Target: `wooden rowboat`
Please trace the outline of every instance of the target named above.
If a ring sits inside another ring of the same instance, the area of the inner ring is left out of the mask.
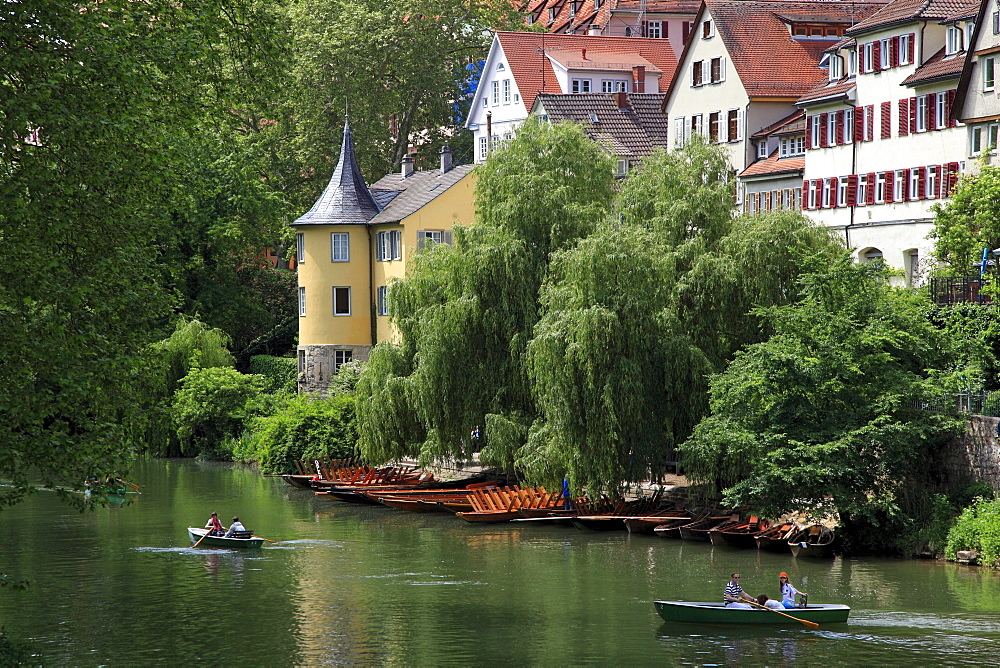
[[[788,542],[790,535],[796,528],[794,524],[785,524],[773,526],[756,536],[755,539],[758,549],[767,551],[783,553],[790,553],[790,548]]]
[[[721,516],[705,517],[681,526],[680,531],[681,538],[684,540],[707,542],[710,540],[709,533],[712,529],[720,528],[724,526],[735,526],[738,522],[738,516],[733,515],[729,516]]]
[[[721,602],[654,601],[655,610],[663,620],[670,623],[682,622],[686,623],[776,626],[786,628],[802,628],[801,624],[795,620],[768,610],[756,609],[740,609],[727,607]],[[847,623],[850,611],[850,606],[838,604],[822,604],[782,611],[792,617],[820,624]]]
[[[311,489],[313,480],[319,477],[315,474],[285,474],[280,477],[294,487],[304,489]]]
[[[662,511],[652,514],[624,518],[624,524],[629,533],[644,534],[654,534],[656,527],[672,522],[676,520],[685,519],[686,523],[693,520],[691,513],[686,510],[671,510],[667,511]]]
[[[254,536],[248,531],[239,533],[249,534],[249,537],[236,537],[208,536],[201,540],[204,535],[209,531],[205,528],[188,527],[188,533],[193,545],[201,539],[199,547],[236,548],[261,548],[265,539]]]
[[[718,527],[709,531],[709,538],[713,546],[727,546],[741,548],[757,548],[756,535],[769,528],[769,522],[765,520],[761,521],[751,516],[750,521],[732,526]]]
[[[683,518],[669,519],[654,527],[653,533],[662,538],[674,539],[681,540],[680,528],[690,522],[690,518],[685,517]]]
[[[815,524],[802,530],[788,539],[788,545],[794,557],[832,558],[835,536],[833,531],[827,527],[819,524]]]

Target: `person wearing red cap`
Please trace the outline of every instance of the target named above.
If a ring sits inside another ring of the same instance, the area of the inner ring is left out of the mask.
[[[800,595],[804,601],[808,595],[804,592],[798,590],[788,582],[788,577],[787,573],[783,572],[779,574],[779,586],[782,599],[781,602],[784,608],[788,609],[792,609],[796,608],[795,599],[796,594]]]

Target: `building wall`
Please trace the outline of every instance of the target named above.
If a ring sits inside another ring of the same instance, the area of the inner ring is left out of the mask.
[[[488,138],[487,127],[487,113],[491,114],[489,123],[493,136],[502,139],[507,135],[512,135],[518,126],[529,114],[498,39],[494,38],[480,81],[470,114],[468,126],[473,132],[475,161],[482,162],[485,158],[482,148],[482,142]],[[499,84],[499,99],[495,102],[493,98],[493,82]],[[549,92],[561,92],[557,82],[553,80]],[[508,81],[509,97],[504,96],[504,81]]]
[[[978,28],[977,42],[972,46],[973,55],[969,63],[969,83],[961,119],[967,126],[967,136],[969,162],[966,171],[971,171],[977,167],[979,158],[989,145],[997,143],[1000,138],[1000,2],[996,0],[988,0],[982,23]],[[984,78],[984,66],[987,60],[992,61],[994,83],[991,90]],[[995,148],[988,160],[995,165],[997,152]]]

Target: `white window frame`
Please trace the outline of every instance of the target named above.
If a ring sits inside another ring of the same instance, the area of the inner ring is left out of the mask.
[[[946,93],[940,92],[935,94],[935,129],[942,129],[947,127],[947,119],[945,118],[946,98]]]
[[[837,144],[836,140],[837,118],[837,114],[834,112],[829,112],[826,119],[827,127],[827,146],[836,146]]]
[[[991,92],[996,90],[996,57],[991,57],[982,59],[983,78],[983,92]]]
[[[491,84],[492,93],[491,96],[491,102],[493,106],[498,106],[500,103],[500,82],[497,80],[493,80]]]
[[[300,316],[306,316],[306,289],[303,285],[298,288],[299,315]]]
[[[712,57],[709,62],[709,71],[708,69],[710,83],[715,84],[725,82],[725,58],[721,57]],[[713,67],[716,61],[718,61],[718,78],[713,78]]]
[[[886,177],[884,172],[879,172],[876,174],[875,195],[874,200],[876,204],[880,204],[885,203],[885,195]]]
[[[970,132],[969,140],[970,152],[970,156],[975,156],[980,154],[983,149],[983,139],[985,126],[972,126],[969,128]]]
[[[838,178],[837,193],[837,207],[845,207],[847,204],[848,179],[845,175]]]
[[[911,37],[912,36],[908,33],[900,35],[898,45],[897,62],[901,65],[910,64],[909,53]]]
[[[591,79],[580,78],[571,80],[571,92],[575,94],[584,93],[591,93]]]
[[[880,40],[880,57],[879,70],[886,70],[891,68],[891,48],[892,44],[890,38],[884,38]]]
[[[783,158],[805,155],[805,145],[804,136],[796,135],[796,136],[781,137],[779,144],[779,157]]]
[[[867,190],[868,186],[867,179],[867,174],[858,175],[857,190],[855,205],[860,206],[865,206],[867,202]]]
[[[674,117],[674,145],[675,149],[681,149],[686,145],[687,129],[687,118],[683,116]]]
[[[768,156],[767,145],[767,140],[765,139],[757,142],[757,150],[756,155],[758,159],[763,159]]]
[[[331,246],[331,262],[350,262],[349,232],[332,232],[330,236]]]
[[[908,199],[911,200],[915,200],[919,198],[919,193],[920,177],[919,168],[913,167],[910,172]]]
[[[928,105],[927,95],[919,95],[916,99],[916,103],[917,107],[916,112],[916,132],[925,132],[928,130],[927,125],[927,103]]]
[[[853,142],[854,124],[854,108],[845,109],[844,119],[843,136],[846,144]]]
[[[893,189],[893,201],[898,202],[903,201],[902,195],[903,189],[903,170],[894,170]]]
[[[388,316],[387,290],[389,286],[378,286],[376,290],[376,298],[377,302],[376,307],[376,314],[379,316]]]
[[[488,137],[484,136],[479,138],[479,156],[481,160],[485,160],[488,155]]]
[[[861,45],[862,53],[862,71],[865,73],[874,72],[873,51],[873,42],[868,42]]]
[[[709,19],[703,22],[701,28],[701,33],[702,39],[711,39],[715,34],[714,25],[713,21]]]
[[[937,198],[938,189],[939,169],[937,165],[927,166],[926,179],[926,199],[933,199]]]
[[[376,233],[376,261],[388,261],[401,260],[401,230],[390,230],[388,231],[381,231]]]
[[[511,90],[510,79],[503,79],[502,82],[502,100],[503,104],[510,104],[511,98]]]
[[[705,61],[703,60],[693,61],[691,68],[691,87],[699,87],[705,85],[706,81],[705,72]]]
[[[831,55],[830,59],[829,76],[829,81],[836,81],[843,78],[843,71],[844,67],[843,58],[838,55]]]
[[[662,21],[656,20],[645,21],[646,29],[646,37],[658,39],[663,37]]]
[[[305,261],[305,248],[304,233],[296,233],[296,264],[303,264]]]
[[[855,76],[857,73],[857,53],[855,49],[850,49],[848,52],[848,76]]]
[[[823,114],[814,114],[811,126],[811,146],[815,148],[821,147],[821,128],[820,123],[824,121],[822,118]]]
[[[350,286],[333,286],[331,295],[332,299],[332,315],[335,317],[351,316],[351,290]],[[338,294],[346,296],[346,303],[347,307],[346,311],[338,311]]]
[[[946,39],[945,50],[946,56],[957,54],[963,50],[963,31],[957,26],[951,25],[946,28]]]

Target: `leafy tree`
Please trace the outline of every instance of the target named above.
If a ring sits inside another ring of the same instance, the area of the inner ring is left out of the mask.
[[[225,440],[239,436],[248,421],[253,417],[247,407],[263,392],[264,380],[261,376],[241,374],[234,369],[223,367],[200,368],[195,366],[181,382],[181,386],[174,395],[171,412],[175,424],[182,453],[189,456],[198,455],[211,458],[217,455],[217,446]]]
[[[803,297],[797,303],[760,310],[775,332],[771,338],[737,353],[727,370],[711,383],[711,415],[702,421],[681,451],[688,476],[697,481],[712,484],[724,492],[726,503],[772,517],[791,511],[838,513],[846,535],[856,550],[874,546],[864,529],[886,524],[897,530],[912,520],[905,500],[909,487],[928,482],[935,449],[961,429],[962,421],[951,413],[919,409],[920,402],[933,402],[941,393],[943,374],[928,370],[949,368],[952,356],[948,339],[926,319],[926,296],[889,287],[887,269],[880,262],[855,265],[846,254],[830,267],[819,266],[802,280]],[[880,539],[884,548],[886,525]]]
[[[971,505],[965,508],[948,534],[947,539],[946,556],[954,561],[957,551],[968,550],[979,550],[981,563],[1000,569],[1000,499],[977,498]]]
[[[612,195],[613,175],[611,159],[576,126],[529,121],[520,127],[517,139],[495,150],[481,168],[477,187],[477,225],[456,229],[457,245],[436,245],[419,254],[408,279],[392,287],[393,320],[401,331],[403,342],[399,348],[384,342],[376,346],[357,386],[360,445],[365,456],[374,462],[405,454],[419,454],[424,459],[460,455],[462,442],[476,425],[487,425],[487,439],[495,446],[498,459],[503,459],[523,442],[523,436],[536,413],[522,355],[538,318],[538,293],[549,269],[550,253],[570,246],[593,229],[607,214]],[[522,433],[521,443],[504,445],[500,430],[489,425],[510,425],[503,433]]]
[[[935,240],[935,255],[938,261],[945,265],[944,270],[950,275],[965,275],[974,270],[978,271],[984,248],[993,249],[1000,248],[1000,168],[982,163],[977,174],[961,177],[949,201],[945,205],[937,204],[931,209],[935,212],[934,228],[929,236]]]
[[[484,60],[494,30],[524,23],[514,4],[475,0],[459,3],[442,0],[300,0],[291,7],[295,38],[295,96],[291,103],[297,117],[298,149],[304,155],[313,198],[334,165],[344,114],[349,112],[361,168],[369,180],[379,178],[399,164],[409,145],[416,142],[434,161],[436,152],[444,143],[455,142],[456,105],[464,103],[462,90],[467,84],[467,64]]]

